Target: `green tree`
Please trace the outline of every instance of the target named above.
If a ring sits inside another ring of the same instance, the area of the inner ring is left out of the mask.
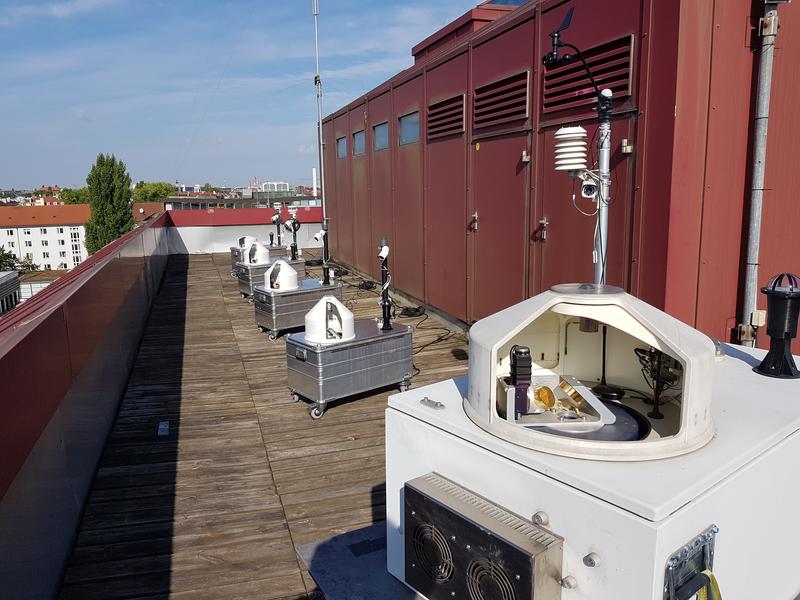
[[[60,198],[65,204],[89,204],[89,192],[87,187],[86,187],[72,189],[66,188],[61,191]]]
[[[202,188],[202,191],[207,192],[215,192],[216,190],[211,184],[207,182]]]
[[[25,273],[38,271],[39,269],[38,265],[35,264],[32,259],[26,256],[18,263],[17,268],[18,271]]]
[[[156,202],[174,193],[175,189],[173,184],[166,182],[140,182],[133,191],[133,199],[137,202]]]
[[[91,206],[91,217],[86,226],[86,250],[91,254],[131,230],[134,225],[131,198],[131,179],[126,170],[126,166],[113,155],[99,154],[87,177],[89,202]]]
[[[16,259],[14,255],[11,251],[7,251],[4,246],[0,246],[0,271],[12,271],[16,270]]]

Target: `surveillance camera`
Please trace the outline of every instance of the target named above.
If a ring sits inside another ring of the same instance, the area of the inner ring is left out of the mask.
[[[326,234],[325,230],[321,230],[313,236],[313,239],[318,242],[321,242]]]
[[[377,257],[384,261],[388,256],[389,254],[389,246],[387,245],[383,245],[385,246],[382,246]]]
[[[292,230],[294,223],[294,219],[291,219],[291,218],[284,222],[284,228],[288,231],[292,231]]]
[[[581,188],[581,197],[589,199],[594,199],[598,196],[599,188],[597,182],[591,180],[587,180],[582,183]]]

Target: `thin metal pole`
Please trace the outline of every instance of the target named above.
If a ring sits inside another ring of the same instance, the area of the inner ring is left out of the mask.
[[[390,278],[388,266],[388,253],[384,256],[381,256],[381,286],[382,284],[380,304],[382,309],[381,330],[388,331],[392,329],[391,320],[391,311],[392,303],[389,294],[389,286]],[[382,251],[384,247],[388,246],[388,240],[382,239],[379,245],[379,250]]]
[[[758,283],[758,269],[763,203],[763,190],[765,175],[765,168],[774,50],[774,46],[778,29],[778,12],[776,3],[766,2],[764,16],[760,23],[761,44],[754,129],[754,139],[752,157],[750,207],[742,322],[740,326],[740,342],[749,346],[756,346],[756,330],[752,324],[752,317],[757,307]]]
[[[315,76],[315,81],[317,104],[317,131],[318,155],[320,179],[319,186],[322,210],[322,228],[324,232],[323,239],[323,285],[330,285],[330,278],[328,266],[329,259],[328,222],[325,188],[323,128],[323,115],[322,100],[323,94],[320,70],[318,25],[319,7],[319,0],[312,0],[312,11],[314,24],[315,54],[316,67]]]
[[[607,250],[608,244],[608,205],[610,201],[610,188],[611,180],[610,167],[611,145],[611,117],[612,99],[610,90],[602,90],[598,99],[599,128],[598,155],[599,185],[597,219],[594,246],[594,284],[604,285],[606,281]]]

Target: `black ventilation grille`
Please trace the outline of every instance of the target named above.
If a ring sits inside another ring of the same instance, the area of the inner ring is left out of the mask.
[[[468,586],[470,600],[516,600],[516,595],[510,578],[503,568],[497,563],[491,560],[477,560],[471,562],[467,570]]]
[[[405,583],[430,600],[529,600],[560,597],[561,564],[563,560],[563,540],[433,472],[406,483],[404,487],[404,549]],[[536,578],[536,565],[540,561],[547,574]]]
[[[473,123],[475,129],[508,124],[527,119],[529,114],[528,85],[529,73],[526,71],[475,89],[474,102]]]
[[[435,103],[428,106],[427,115],[427,138],[431,140],[453,135],[457,135],[463,133],[465,129],[464,122],[464,94]]]
[[[615,99],[630,96],[632,92],[632,68],[634,52],[634,36],[631,34],[601,45],[595,46],[583,52],[584,56],[598,87],[612,89]],[[596,103],[596,93],[580,59],[576,55],[571,62],[547,69],[544,76],[542,113],[549,113],[589,105]]]
[[[446,539],[436,527],[428,523],[419,525],[414,529],[413,542],[415,559],[424,572],[437,583],[444,583],[450,580],[453,574],[453,560],[452,553]]]

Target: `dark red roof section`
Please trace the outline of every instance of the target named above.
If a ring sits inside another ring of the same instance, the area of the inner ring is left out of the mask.
[[[486,25],[504,16],[519,7],[514,5],[494,5],[484,3],[466,13],[431,35],[411,49],[416,63],[427,58],[465,36],[477,31]]]

